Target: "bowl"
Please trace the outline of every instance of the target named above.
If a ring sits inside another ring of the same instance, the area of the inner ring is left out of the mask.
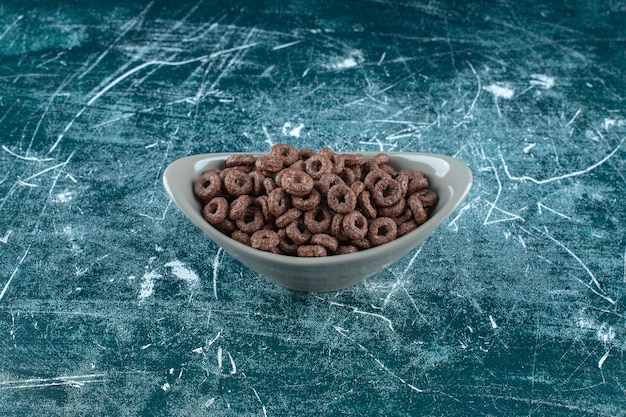
[[[447,218],[451,215],[468,194],[472,184],[472,173],[468,166],[454,158],[443,155],[407,152],[387,152],[390,158],[389,164],[398,169],[422,170],[430,182],[430,187],[438,193],[438,202],[429,219],[415,230],[388,243],[354,253],[313,258],[306,258],[270,253],[240,243],[219,231],[202,218],[202,205],[194,197],[192,185],[202,172],[210,168],[224,169],[226,159],[235,153],[218,153],[194,155],[175,160],[164,170],[163,181],[165,189],[173,201],[186,217],[205,233],[211,240],[240,262],[278,284],[292,290],[308,292],[328,292],[340,290],[352,286],[377,273],[398,260],[417,247]],[[376,152],[359,152],[369,159],[374,156]],[[269,153],[253,153],[257,158]]]

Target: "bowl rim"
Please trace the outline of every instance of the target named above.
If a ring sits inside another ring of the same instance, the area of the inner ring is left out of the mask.
[[[207,159],[224,161],[229,155],[252,154],[256,157],[269,155],[269,152],[228,152],[196,154],[183,157],[175,160],[167,166],[162,175],[164,187],[171,199],[183,214],[197,226],[216,244],[228,252],[228,247],[231,246],[244,255],[236,258],[250,257],[255,258],[262,258],[266,261],[271,261],[284,266],[291,266],[295,267],[324,265],[329,266],[353,262],[372,257],[385,257],[386,253],[400,251],[410,245],[409,240],[422,241],[446,219],[452,214],[469,193],[473,183],[472,171],[465,163],[453,157],[440,154],[417,152],[383,152],[391,158],[395,157],[408,156],[426,159],[436,159],[445,161],[450,166],[447,175],[451,172],[457,172],[464,175],[465,181],[457,188],[453,188],[453,194],[450,199],[437,207],[435,213],[430,216],[427,221],[408,233],[382,245],[358,251],[353,253],[320,257],[299,257],[291,255],[277,254],[257,249],[239,242],[220,231],[205,220],[200,213],[181,206],[180,199],[187,200],[183,195],[189,195],[195,201],[192,191],[192,181],[187,192],[171,188],[171,177],[182,166],[192,166],[197,177],[202,171],[197,171],[197,164]],[[369,158],[382,152],[357,151],[353,152],[335,152],[338,153],[359,153]],[[429,165],[425,162],[415,161],[420,164]],[[449,182],[443,185],[450,186]],[[189,180],[194,181],[198,177]]]

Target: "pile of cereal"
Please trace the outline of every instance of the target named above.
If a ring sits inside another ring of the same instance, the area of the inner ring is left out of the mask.
[[[429,188],[429,181],[420,170],[397,170],[388,164],[388,154],[381,153],[368,160],[361,154],[339,154],[326,147],[317,152],[308,148],[298,150],[288,144],[278,144],[271,147],[269,155],[257,157],[251,154],[234,154],[228,158],[224,169],[210,169],[202,173],[193,186],[194,195],[203,203],[203,218],[225,234],[240,242],[258,249],[280,254],[313,257],[350,253],[387,243],[413,230],[426,221],[437,200],[437,193]]]

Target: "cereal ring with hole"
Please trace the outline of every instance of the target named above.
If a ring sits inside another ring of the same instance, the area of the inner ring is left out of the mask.
[[[193,190],[196,197],[204,201],[207,201],[218,195],[221,190],[222,186],[222,181],[216,171],[209,170],[202,173],[200,177],[194,182]]]
[[[228,157],[225,162],[227,167],[244,166],[253,166],[256,158],[253,154],[247,153],[242,154],[233,154]]]
[[[270,156],[280,159],[283,163],[283,167],[287,167],[295,162],[299,159],[298,150],[292,146],[287,144],[282,143],[280,144],[276,144],[271,147],[269,151]]]
[[[301,197],[310,193],[314,186],[314,180],[305,171],[298,171],[291,169],[286,169],[280,172],[283,173],[281,180],[281,185],[285,190],[288,193],[293,196]]]
[[[278,186],[275,182],[275,180],[269,177],[264,177],[263,182],[263,188],[265,189],[265,193],[269,195],[274,189],[278,187]]]
[[[351,245],[340,245],[335,252],[336,255],[355,253],[359,251],[355,246]]]
[[[305,171],[305,163],[304,161],[299,159],[288,167],[291,169],[294,169],[300,171]]]
[[[411,209],[407,207],[406,206],[406,199],[405,202],[405,210],[399,215],[394,218],[395,221],[398,226],[403,223],[413,219],[413,215]]]
[[[362,237],[364,238],[351,240],[349,243],[353,246],[354,246],[361,250],[368,249],[373,247],[373,244],[366,238],[368,237]]]
[[[394,220],[388,217],[378,217],[370,222],[367,236],[369,240],[373,245],[378,246],[389,242],[396,239],[397,235],[397,226]]]
[[[301,211],[295,208],[291,208],[282,215],[276,218],[275,223],[276,227],[281,228],[285,228],[291,223],[298,220],[301,217],[302,213]]]
[[[261,209],[255,206],[249,206],[245,214],[239,219],[235,221],[237,228],[243,232],[249,234],[251,234],[263,228],[265,223]]]
[[[241,195],[231,202],[229,209],[228,218],[232,220],[237,220],[242,218],[246,213],[249,206],[253,203],[254,199],[249,195]]]
[[[322,175],[317,181],[317,187],[322,195],[327,195],[327,194],[331,187],[337,184],[346,184],[338,175],[330,173]]]
[[[404,222],[399,225],[398,226],[398,237],[403,236],[408,233],[414,230],[418,227],[418,225],[416,221],[412,219],[409,220]]]
[[[357,180],[350,185],[350,187],[354,193],[357,198],[365,189],[365,184],[361,181],[359,181]]]
[[[236,226],[234,222],[227,218],[224,219],[224,220],[214,225],[218,230],[224,234],[228,235],[235,231],[236,230]]]
[[[345,165],[344,164],[344,160],[342,154],[333,153],[329,155],[329,157],[333,165],[332,172],[333,174],[339,175],[343,170]]]
[[[412,195],[406,200],[413,214],[413,217],[417,223],[419,225],[423,224],[427,219],[428,215],[424,208],[422,203],[420,199],[417,195]]]
[[[366,160],[365,156],[361,154],[343,154],[344,166],[349,167],[359,166],[365,164]]]
[[[289,195],[283,188],[277,187],[270,192],[268,196],[268,207],[271,213],[275,216],[280,216],[284,214],[291,206],[291,199]]]
[[[312,233],[308,230],[303,221],[300,219],[293,222],[286,226],[285,230],[288,237],[295,243],[301,245],[307,243],[311,239]]]
[[[336,238],[328,234],[321,233],[319,234],[313,234],[310,239],[310,243],[316,245],[320,245],[324,247],[328,250],[333,252],[337,250],[339,242]]]
[[[324,174],[328,174],[332,172],[333,165],[331,160],[327,156],[316,154],[308,158],[305,162],[305,169],[308,174],[314,179],[318,179]]]
[[[325,233],[329,229],[333,214],[331,212],[326,206],[320,205],[311,210],[304,213],[304,221],[306,226],[311,233]]]
[[[393,177],[396,177],[398,174],[398,170],[388,164],[384,163],[386,164],[381,164],[377,167],[380,169],[386,172]]]
[[[394,178],[398,183],[400,185],[401,195],[402,198],[405,198],[407,194],[408,186],[410,179],[406,174],[402,174],[398,175]]]
[[[373,191],[375,185],[382,179],[387,178],[391,178],[391,176],[383,170],[377,168],[368,172],[363,181],[365,184],[367,189],[371,192]]]
[[[375,185],[371,193],[373,201],[380,207],[389,207],[397,203],[402,198],[400,186],[393,178],[381,178]]]
[[[366,217],[371,219],[377,217],[377,208],[373,204],[371,198],[371,194],[368,190],[363,190],[357,199],[357,203],[362,212]]]
[[[297,256],[302,257],[323,257],[327,256],[327,251],[325,247],[320,245],[303,245],[298,247],[297,252]]]
[[[275,221],[275,217],[269,209],[269,197],[266,195],[262,195],[254,198],[254,205],[260,207],[265,221],[267,223]]]
[[[408,195],[412,194],[420,190],[425,189],[429,187],[429,180],[425,177],[423,173],[418,171],[410,180],[408,185],[407,192]]]
[[[385,153],[378,153],[368,161],[367,160],[367,164],[370,170],[380,169],[379,168],[380,166],[389,162],[389,156]]]
[[[225,220],[227,217],[229,206],[228,201],[223,197],[215,197],[205,204],[203,210],[203,218],[211,224],[215,225]]]
[[[321,200],[321,196],[319,192],[314,188],[313,188],[310,193],[304,196],[299,197],[299,196],[291,196],[291,202],[294,207],[302,211],[309,211],[320,204]]]
[[[226,174],[223,181],[225,190],[229,193],[234,196],[239,196],[244,194],[248,194],[252,191],[253,185],[252,178],[248,174],[238,170],[232,167]]]
[[[282,251],[288,254],[296,254],[297,249],[300,245],[292,241],[286,234],[286,228],[282,228],[277,231],[280,240],[278,246]]]
[[[356,240],[361,239],[365,237],[368,231],[368,222],[366,217],[360,212],[355,210],[347,214],[343,217],[342,223],[342,227],[344,234],[349,238],[347,239]]]
[[[357,201],[357,197],[349,186],[345,184],[336,184],[329,189],[327,196],[327,203],[329,208],[340,214],[345,214],[353,211],[356,207]]]
[[[305,160],[316,154],[316,152],[311,148],[302,148],[298,150],[298,155],[300,159],[304,161]]]
[[[395,218],[401,215],[405,212],[406,208],[406,201],[404,198],[400,198],[397,203],[391,206],[387,207],[382,207],[378,209],[378,215],[382,217],[388,217]]]
[[[250,237],[250,244],[253,248],[258,249],[265,251],[272,252],[274,248],[278,247],[280,239],[278,235],[274,230],[261,229],[253,233]]]
[[[234,230],[231,234],[231,238],[239,242],[248,246],[250,246],[250,236],[247,234],[239,230]]]
[[[437,193],[434,190],[430,189],[423,189],[413,193],[413,195],[417,195],[420,200],[421,200],[423,206],[426,207],[431,207],[435,205],[437,201],[438,197]]]
[[[351,185],[355,182],[360,180],[360,177],[356,175],[356,172],[352,168],[344,167],[341,172],[337,174],[347,185]]]

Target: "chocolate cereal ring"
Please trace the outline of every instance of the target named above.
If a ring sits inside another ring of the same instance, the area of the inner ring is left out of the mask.
[[[407,199],[407,203],[413,214],[413,216],[418,225],[423,224],[427,219],[428,215],[424,208],[422,203],[419,197],[414,194]]]
[[[310,211],[304,212],[304,221],[306,226],[311,233],[325,233],[329,229],[332,218],[332,214],[330,210],[326,207],[324,205],[320,205]]]
[[[314,179],[318,179],[324,174],[331,173],[333,168],[333,164],[329,157],[322,155],[318,154],[314,154],[305,161],[305,169],[308,174]]]
[[[237,228],[243,232],[249,234],[251,234],[263,228],[265,223],[262,212],[260,208],[255,206],[249,206],[245,214],[239,219],[235,221]]]
[[[254,170],[248,174],[251,178],[253,183],[253,193],[257,196],[262,194],[265,189],[264,185],[263,181],[264,183],[265,176],[259,171]]]
[[[247,234],[237,229],[232,232],[230,236],[231,236],[231,238],[243,244],[250,246],[250,236]]]
[[[302,257],[323,257],[327,256],[327,251],[325,247],[320,245],[303,245],[298,247],[297,252],[297,256]]]
[[[283,163],[282,159],[272,156],[262,156],[257,158],[255,162],[255,168],[263,172],[268,173],[275,173],[280,171],[283,167]]]
[[[228,218],[232,220],[237,220],[242,218],[246,213],[249,206],[253,203],[254,199],[249,195],[241,195],[231,202],[229,209]]]
[[[239,196],[244,194],[248,194],[252,191],[253,185],[252,178],[248,174],[238,170],[234,168],[230,168],[230,170],[225,174],[223,182],[224,182],[224,187],[228,193],[234,196]]]
[[[412,219],[409,220],[404,222],[399,225],[398,226],[397,237],[404,236],[404,235],[414,230],[418,227],[418,225],[416,221]]]
[[[285,228],[286,234],[294,243],[301,245],[307,243],[311,238],[312,234],[307,228],[301,219],[291,223]]]
[[[338,239],[328,234],[321,233],[319,234],[313,234],[310,238],[310,244],[316,245],[320,245],[324,247],[328,250],[333,252],[337,250],[339,244]]]
[[[358,248],[352,245],[339,245],[335,252],[336,255],[339,255],[353,253],[357,252],[360,250]]]
[[[286,228],[282,228],[277,231],[280,240],[278,246],[282,251],[288,254],[296,254],[297,250],[300,245],[292,241],[286,234]]]
[[[395,204],[389,207],[382,207],[378,209],[378,215],[382,217],[388,217],[395,218],[402,215],[406,209],[406,201],[404,198],[400,198]]]
[[[366,217],[371,219],[377,217],[377,208],[373,204],[371,198],[371,194],[368,190],[363,190],[357,198],[358,206],[362,212]]]
[[[275,231],[267,229],[262,229],[254,232],[250,237],[250,245],[254,248],[270,252],[274,252],[274,249],[278,247],[280,240],[279,235]]]
[[[359,211],[355,210],[347,214],[343,217],[342,224],[343,231],[348,238],[348,239],[355,240],[361,239],[365,237],[368,231],[368,222],[366,217]]]
[[[282,215],[291,207],[291,203],[289,194],[282,188],[279,187],[274,189],[269,193],[268,198],[268,207],[270,211],[273,215],[278,217]]]
[[[370,170],[363,180],[365,184],[367,189],[372,192],[377,182],[384,178],[391,178],[391,176],[383,170],[376,168],[377,169]]]
[[[291,196],[291,202],[294,207],[302,211],[309,211],[320,204],[321,200],[321,196],[319,192],[314,188],[313,188],[310,193],[304,196]]]
[[[389,242],[397,238],[397,226],[394,220],[388,217],[378,217],[370,222],[367,235],[368,239],[373,245],[378,246]]]
[[[227,167],[244,166],[253,166],[255,162],[255,158],[253,154],[248,153],[244,154],[233,154],[228,157],[225,162]]]
[[[298,155],[300,159],[304,161],[314,155],[315,155],[316,152],[311,148],[302,148],[298,150]]]
[[[293,196],[301,197],[310,193],[314,186],[313,178],[304,171],[297,171],[293,169],[286,169],[280,172],[283,173],[280,182],[281,186],[284,188],[286,192]]]
[[[276,227],[280,228],[284,228],[301,217],[302,213],[301,211],[293,207],[288,210],[282,215],[276,218],[275,223]]]
[[[204,206],[202,214],[204,219],[211,224],[215,225],[225,220],[227,217],[229,205],[225,197],[215,197],[207,203]]]
[[[284,168],[294,163],[299,159],[298,150],[295,148],[287,144],[276,144],[271,147],[269,152],[270,156],[280,159],[282,161]]]
[[[421,202],[424,207],[430,207],[434,206],[437,201],[438,197],[437,193],[434,190],[430,189],[423,189],[414,193],[413,195],[417,195]]]
[[[338,240],[345,241],[349,239],[343,230],[343,221],[344,215],[336,213],[333,217],[331,221],[330,231],[332,236],[336,237]]]
[[[374,186],[371,192],[373,201],[380,207],[389,207],[397,203],[402,198],[400,184],[392,178],[381,178]]]
[[[335,174],[331,173],[326,173],[321,176],[317,181],[317,187],[322,195],[327,195],[327,194],[331,187],[337,184],[345,184],[342,178]]]
[[[212,170],[208,170],[203,172],[199,178],[194,182],[193,190],[196,197],[204,201],[207,201],[218,195],[222,187],[222,181],[219,176],[218,172]]]
[[[357,198],[355,194],[349,186],[345,184],[337,184],[332,186],[328,192],[327,201],[329,208],[340,214],[345,214],[351,212],[356,208]]]

